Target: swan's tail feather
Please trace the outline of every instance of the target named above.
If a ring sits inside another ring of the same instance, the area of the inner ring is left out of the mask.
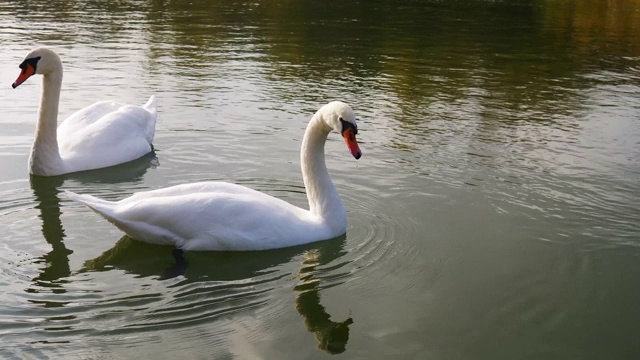
[[[153,149],[153,145],[152,145],[155,133],[157,114],[157,100],[155,95],[152,95],[147,102],[143,106],[144,109],[148,111],[152,115],[149,121],[145,130],[147,140]]]
[[[148,111],[154,114],[156,113],[157,104],[157,100],[155,95],[151,95],[147,102],[141,107],[145,108]]]
[[[65,191],[65,195],[72,200],[81,203],[85,205],[95,212],[102,216],[107,220],[112,221],[112,217],[110,215],[114,203],[106,200],[100,199],[96,197],[89,195],[79,194],[66,190]]]
[[[80,194],[74,193],[65,189],[66,196],[73,200],[81,203],[85,205],[93,211],[126,233],[129,234],[126,229],[125,224],[114,216],[114,214],[116,203],[98,198],[90,195]]]
[[[110,203],[112,202],[105,200],[89,195],[82,194],[78,194],[68,190],[64,190],[65,195],[72,200],[78,202],[82,203],[88,206],[89,206],[93,204],[112,204]]]
[[[90,195],[78,194],[65,190],[66,197],[85,205],[122,231],[130,237],[137,240],[164,245],[172,244],[178,246],[180,245],[171,234],[159,227],[151,224],[139,223],[134,220],[128,220],[127,217],[118,211],[118,203],[100,199]]]

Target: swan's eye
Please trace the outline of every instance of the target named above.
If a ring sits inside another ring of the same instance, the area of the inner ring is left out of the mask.
[[[342,124],[342,133],[344,133],[347,129],[351,129],[353,133],[353,135],[357,135],[358,131],[357,130],[357,126],[354,124],[350,122],[346,121],[341,118],[339,118]]]
[[[38,61],[42,58],[39,56],[37,57],[29,58],[24,60],[19,66],[20,69],[22,69],[22,73],[24,73],[26,71],[27,67],[27,65],[29,65],[33,67],[34,71],[36,70]]]

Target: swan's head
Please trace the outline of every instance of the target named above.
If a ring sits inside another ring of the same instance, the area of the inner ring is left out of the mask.
[[[40,47],[30,51],[19,65],[21,72],[17,79],[12,85],[13,88],[16,88],[33,75],[36,74],[46,75],[52,72],[61,70],[61,62],[59,56],[53,51],[47,48]]]
[[[337,101],[333,101],[321,108],[319,112],[327,125],[332,129],[342,135],[350,151],[354,158],[359,159],[362,154],[356,139],[356,136],[358,132],[355,114],[350,106],[343,102]]]

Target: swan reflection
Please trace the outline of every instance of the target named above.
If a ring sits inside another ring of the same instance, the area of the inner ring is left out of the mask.
[[[258,276],[276,272],[279,266],[290,262],[293,258],[301,256],[303,260],[296,277],[301,282],[294,287],[295,294],[295,309],[303,318],[307,330],[315,336],[318,342],[317,348],[332,354],[338,354],[345,351],[349,338],[349,326],[354,322],[351,316],[342,321],[334,321],[321,303],[322,275],[324,266],[346,254],[343,248],[346,237],[342,236],[331,240],[302,246],[275,250],[255,252],[188,252],[183,257],[174,251],[174,260],[170,255],[175,248],[168,246],[153,245],[133,240],[125,235],[110,249],[95,258],[85,261],[82,271],[105,271],[115,268],[143,277],[154,277],[159,280],[182,276],[181,286],[198,282],[229,282],[244,281]],[[287,278],[285,274],[275,279]]]
[[[149,168],[157,166],[158,162],[154,152],[134,161],[109,168],[53,177],[46,177],[30,175],[30,186],[37,204],[35,208],[39,210],[39,217],[42,222],[41,229],[44,239],[51,247],[51,251],[34,259],[33,263],[44,265],[39,274],[32,279],[35,286],[50,288],[54,292],[66,292],[62,285],[66,282],[65,278],[71,275],[69,256],[73,251],[67,247],[64,240],[66,236],[61,219],[61,201],[59,194],[66,182],[65,188],[69,188],[68,183],[79,184],[83,187],[97,183],[110,183],[135,182],[139,181]],[[38,292],[37,288],[28,288],[26,292]]]

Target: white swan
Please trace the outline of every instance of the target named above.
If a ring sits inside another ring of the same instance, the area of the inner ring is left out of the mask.
[[[203,182],[179,185],[157,190],[136,193],[129,197],[115,202],[106,201],[89,195],[81,195],[66,191],[67,196],[86,205],[109,221],[132,238],[146,243],[174,245],[181,250],[221,250],[234,251],[263,250],[293,246],[336,237],[346,233],[347,221],[346,212],[335,187],[329,176],[325,163],[324,145],[329,133],[334,130],[342,134],[352,155],[358,160],[362,154],[356,140],[357,128],[355,115],[347,104],[340,102],[332,102],[319,109],[309,122],[303,138],[301,152],[301,168],[310,208],[306,210],[292,205],[284,201],[243,186],[222,182]]]
[[[43,74],[42,94],[38,121],[28,167],[31,174],[45,176],[53,176],[81,171],[107,167],[134,160],[151,152],[157,116],[155,96],[151,96],[147,103],[141,107],[121,104],[109,101],[99,102],[78,111],[57,126],[58,109],[63,73],[62,64],[58,55],[52,50],[40,47],[30,51],[19,66],[23,70],[11,87],[16,88],[34,74]]]

